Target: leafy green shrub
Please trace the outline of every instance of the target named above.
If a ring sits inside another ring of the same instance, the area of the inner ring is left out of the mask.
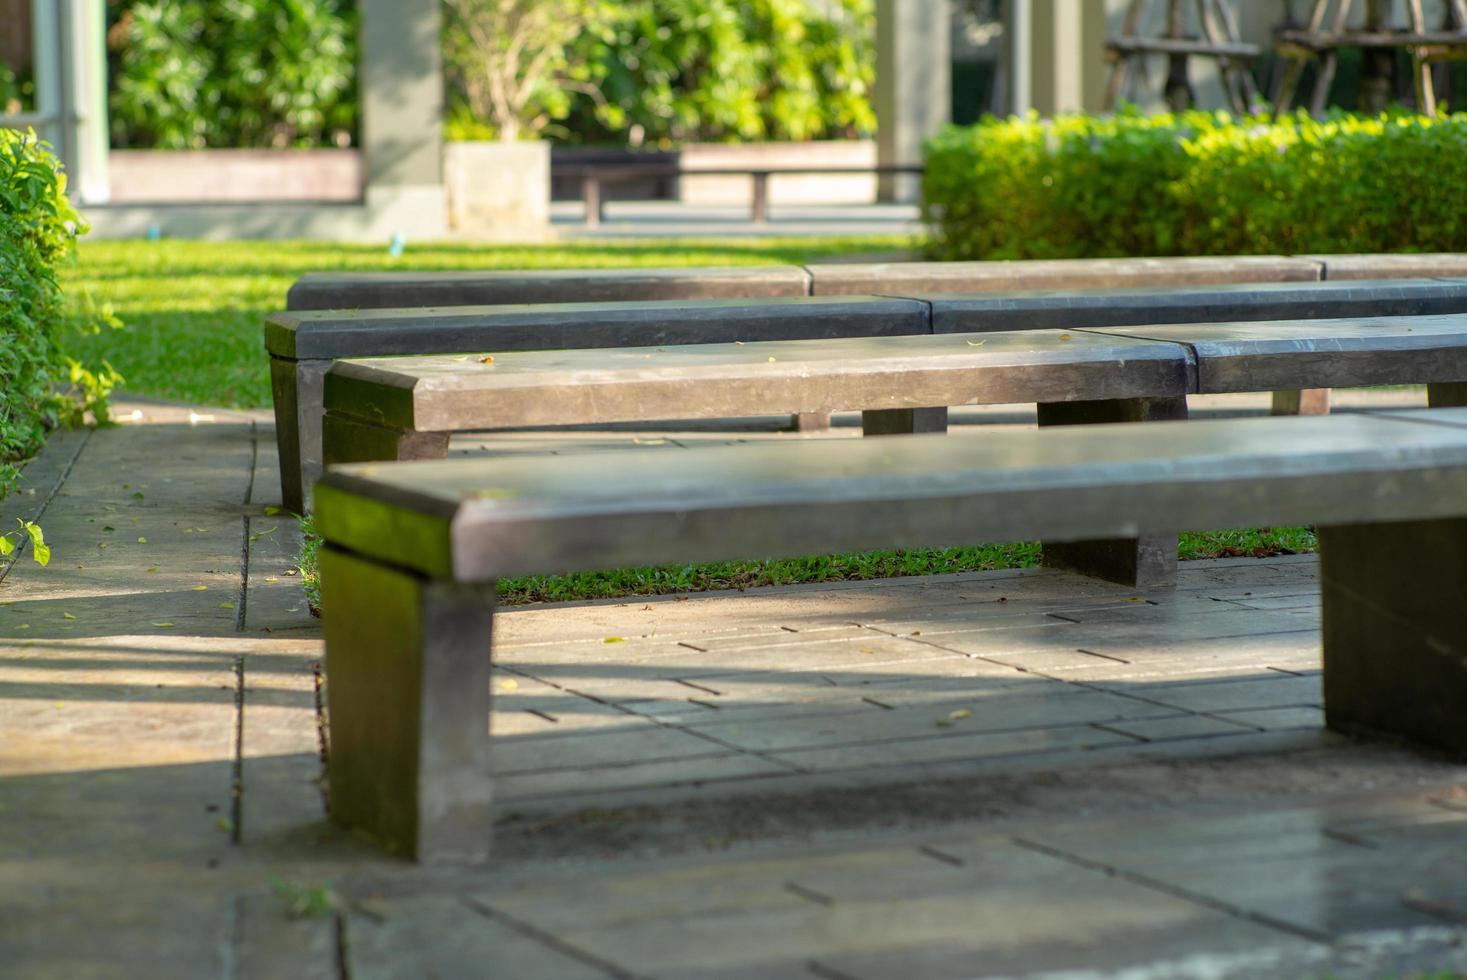
[[[1032,116],[948,128],[927,143],[923,209],[932,230],[929,254],[945,260],[1332,252],[1456,251],[1467,247],[1467,202],[1458,191],[1467,177],[1467,114],[1433,119],[1402,114],[1367,118],[1339,115],[1319,122],[1302,113],[1279,118],[1235,121],[1225,114],[1197,112],[1150,117],[1127,111],[1111,117],[1067,116],[1044,122]]]
[[[184,149],[208,146],[276,147],[346,142],[354,128],[357,110],[355,87],[356,35],[352,0],[114,0],[108,40],[112,51],[110,109],[113,143],[121,147]]]
[[[60,344],[64,333],[83,319],[64,310],[55,269],[71,255],[77,236],[85,227],[65,196],[66,179],[50,149],[32,134],[0,129],[0,382],[0,498],[14,488],[18,475],[18,463],[36,452],[49,428],[81,419],[90,401],[99,419],[105,420],[105,391],[118,380],[109,366],[93,373],[68,357]],[[38,562],[48,555],[38,528],[22,523],[22,532],[30,536]],[[0,553],[8,553],[21,532],[0,532]]]

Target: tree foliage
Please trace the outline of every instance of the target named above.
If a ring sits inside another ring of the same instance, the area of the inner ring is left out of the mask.
[[[345,142],[355,125],[356,32],[354,8],[350,0],[113,0],[108,43],[112,53],[110,112],[114,146],[183,149],[211,146],[272,147]]]
[[[540,133],[553,118],[563,117],[569,104],[565,90],[575,77],[567,56],[567,47],[585,24],[604,20],[613,8],[600,0],[443,0],[444,18],[443,50],[449,87],[457,94],[456,118],[459,125],[473,132],[473,124],[507,142]]]
[[[874,79],[874,17],[871,0],[839,0],[819,7],[807,0],[630,0],[618,4],[565,0],[444,0],[453,14],[446,25],[445,48],[455,122],[450,131],[459,135],[548,135],[567,140],[663,145],[702,140],[796,140],[865,135],[875,128],[869,93]],[[509,125],[497,107],[475,94],[495,87],[527,94]],[[472,36],[459,8],[495,13],[509,28]],[[521,7],[555,9],[537,31],[517,12]],[[524,37],[516,75],[506,57],[515,37]],[[579,16],[568,31],[560,17]]]

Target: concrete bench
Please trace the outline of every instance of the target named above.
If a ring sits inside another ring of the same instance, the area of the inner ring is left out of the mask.
[[[1186,418],[1186,394],[1268,390],[1290,386],[1352,386],[1427,382],[1434,404],[1454,405],[1467,380],[1467,314],[1437,316],[1153,326],[1069,331],[1045,330],[615,350],[500,353],[484,364],[483,354],[341,360],[326,374],[324,448],[326,463],[444,458],[453,432],[501,428],[861,409],[867,435],[943,431],[948,405],[1036,403],[1041,426]],[[1176,581],[1176,538],[1057,545],[1046,554],[1050,563],[1140,587],[1160,587]]]
[[[335,358],[578,347],[613,347],[846,336],[875,336],[1055,327],[1064,328],[1211,319],[1253,320],[1327,316],[1413,314],[1467,311],[1467,280],[1331,283],[1275,283],[1252,286],[1144,287],[1107,290],[927,295],[915,300],[844,296],[742,300],[655,300],[639,302],[313,311],[277,314],[267,321],[265,335],[270,357],[284,504],[301,511],[321,464],[322,378]]]
[[[449,353],[480,349],[502,351],[571,348],[597,349],[636,346],[931,333],[927,307],[918,301],[864,297],[727,299],[723,300],[654,300],[612,303],[607,302],[285,313],[270,317],[266,325],[281,472],[283,502],[288,509],[302,512],[321,465],[322,383],[333,359],[379,355]]]
[[[1031,261],[840,263],[746,267],[374,272],[324,272],[304,274],[287,293],[287,311],[565,302],[592,302],[670,299],[782,297],[810,295],[868,295],[881,292],[1052,289],[1086,289],[1139,286],[1176,286],[1250,282],[1315,281],[1326,278],[1323,258],[1249,257],[1135,258]],[[1399,260],[1380,278],[1409,276],[1409,265]],[[1439,270],[1417,275],[1444,275]],[[1358,264],[1370,256],[1354,256]]]
[[[328,766],[332,818],[422,861],[478,861],[488,854],[493,786],[489,735],[491,642],[496,580],[526,574],[1038,538],[1060,541],[1176,533],[1178,529],[1311,523],[1320,527],[1326,720],[1332,729],[1378,733],[1467,754],[1467,622],[1459,613],[1467,548],[1467,409],[1378,415],[1229,420],[1003,431],[982,439],[919,436],[890,440],[805,440],[661,451],[354,465],[330,470],[317,487],[331,747]]]
[[[287,311],[545,303],[550,302],[607,302],[670,299],[761,298],[809,296],[811,275],[802,267],[787,265],[768,266],[604,269],[383,272],[337,272],[305,274],[287,292]]]

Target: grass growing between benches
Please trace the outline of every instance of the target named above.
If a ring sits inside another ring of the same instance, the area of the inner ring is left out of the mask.
[[[498,584],[499,599],[509,605],[594,599],[675,594],[767,586],[852,581],[1032,567],[1040,564],[1040,548],[1036,542],[941,549],[921,549],[662,567],[648,567],[507,579]],[[1178,550],[1182,560],[1228,557],[1267,557],[1316,551],[1317,541],[1313,527],[1290,527],[1183,533]],[[313,610],[319,608],[317,557],[319,542],[309,517],[302,520],[303,546],[298,560],[304,587]]]
[[[270,406],[268,363],[263,350],[262,332],[265,316],[284,309],[287,289],[301,274],[313,271],[395,271],[799,264],[857,254],[915,252],[920,242],[905,235],[799,239],[619,241],[614,243],[570,243],[540,246],[498,246],[462,243],[408,245],[405,255],[394,259],[382,246],[297,242],[98,241],[81,243],[78,260],[63,273],[67,295],[83,296],[83,290],[120,317],[127,327],[80,340],[76,354],[82,361],[109,361],[126,379],[129,393],[235,408],[259,408]]]

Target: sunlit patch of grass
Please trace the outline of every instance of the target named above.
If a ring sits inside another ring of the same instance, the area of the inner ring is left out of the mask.
[[[688,593],[778,585],[809,584],[1037,567],[1042,556],[1038,542],[1021,543],[938,549],[919,549],[811,556],[795,558],[645,567],[507,579],[498,583],[499,599],[509,605]],[[1183,533],[1178,552],[1184,560],[1235,557],[1263,558],[1312,552],[1318,548],[1313,527],[1287,527]],[[319,543],[309,517],[302,520],[303,544],[298,560],[306,592],[313,607],[320,606],[316,564]]]
[[[99,305],[110,306],[126,326],[77,341],[75,353],[88,363],[110,362],[125,377],[127,392],[228,407],[258,408],[270,405],[268,366],[262,339],[264,318],[284,308],[287,289],[300,275],[318,270],[387,271],[798,264],[858,253],[913,250],[919,242],[905,235],[798,239],[619,241],[528,246],[451,243],[410,244],[402,258],[390,257],[386,246],[306,242],[82,241],[77,259],[64,273],[64,293],[78,303],[85,292]]]

